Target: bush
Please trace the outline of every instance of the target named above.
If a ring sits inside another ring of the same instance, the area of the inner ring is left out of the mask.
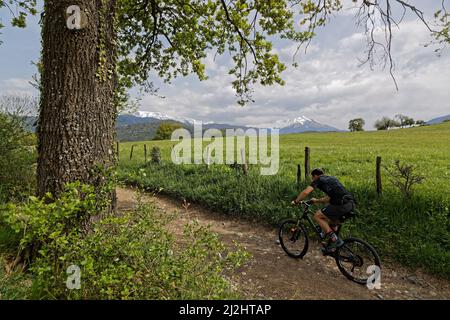
[[[161,161],[161,151],[159,147],[155,146],[152,149],[151,154],[151,158],[152,162],[156,163],[160,163]]]
[[[405,198],[411,199],[413,192],[413,187],[418,184],[422,183],[425,177],[421,175],[416,173],[416,167],[411,164],[401,164],[399,160],[396,160],[394,168],[386,167],[385,168],[389,175],[388,177],[393,185],[398,188]]]
[[[247,254],[241,250],[228,251],[219,240],[216,234],[194,222],[186,225],[181,241],[177,241],[172,233],[166,230],[171,218],[157,212],[153,206],[140,203],[136,210],[119,216],[110,216],[92,223],[87,230],[80,221],[87,221],[100,210],[93,188],[75,183],[68,185],[65,191],[55,203],[48,203],[43,199],[31,198],[28,203],[20,206],[10,204],[3,214],[3,220],[22,236],[21,243],[22,249],[39,244],[35,259],[31,262],[30,269],[33,276],[33,294],[36,298],[77,299],[215,299],[238,298],[230,284],[223,275],[227,270],[241,265],[247,259]],[[81,289],[68,290],[66,286],[68,266],[79,266],[81,273]]]
[[[26,131],[23,121],[20,117],[0,112],[0,203],[10,200],[14,197],[20,199],[24,194],[28,194],[34,188],[35,182],[35,177],[34,166],[36,158],[35,148],[33,144],[33,135]]]

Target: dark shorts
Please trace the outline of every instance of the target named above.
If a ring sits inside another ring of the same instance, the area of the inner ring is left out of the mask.
[[[336,205],[330,204],[325,207],[321,210],[323,214],[332,220],[336,220],[354,210],[354,202],[350,201],[343,205]]]

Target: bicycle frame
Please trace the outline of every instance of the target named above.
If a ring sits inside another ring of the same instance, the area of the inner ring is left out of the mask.
[[[368,278],[361,278],[357,275],[354,275],[355,268],[358,268],[357,273],[361,273],[365,275],[366,270],[359,268],[364,267],[365,261],[371,262],[380,268],[381,264],[379,256],[375,249],[368,243],[363,240],[350,236],[342,240],[344,241],[343,245],[336,248],[328,248],[329,245],[332,240],[327,238],[312,217],[313,212],[311,202],[302,202],[302,213],[299,214],[296,219],[288,218],[282,221],[279,230],[279,239],[282,249],[291,257],[301,259],[307,254],[309,247],[309,239],[307,225],[314,230],[318,237],[319,242],[323,247],[321,251],[324,256],[329,256],[335,259],[337,266],[341,273],[349,279],[359,284],[367,284]],[[357,215],[352,211],[343,216],[337,221],[331,219],[330,227],[334,228],[337,227],[336,234],[340,233],[343,222],[352,217]],[[300,239],[300,235],[303,235],[300,249],[291,250],[286,244],[293,243]],[[368,255],[360,253],[358,248],[363,248]],[[301,222],[306,219],[307,223]],[[285,226],[287,228],[285,233]],[[287,235],[286,241],[285,234]]]
[[[318,230],[318,226],[320,229],[320,226],[314,222],[311,216],[313,212],[311,209],[311,205],[304,203],[301,204],[304,206],[304,210],[302,215],[299,219],[299,221],[303,219],[304,220],[308,221],[309,224],[316,234],[321,240],[323,240],[327,237],[322,235]],[[340,224],[335,224],[338,228],[335,232],[338,236],[341,228],[341,224],[339,223]]]

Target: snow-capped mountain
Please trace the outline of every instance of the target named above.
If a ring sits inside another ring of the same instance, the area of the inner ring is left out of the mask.
[[[120,114],[117,119],[116,128],[119,141],[137,141],[152,140],[158,128],[162,123],[167,121],[171,122],[175,122],[192,132],[194,123],[196,120],[189,118],[176,117],[157,112],[140,111],[134,114]],[[312,131],[342,131],[335,128],[321,124],[306,117],[303,116],[292,119],[275,121],[273,125],[263,125],[250,127],[242,125],[238,125],[210,122],[202,122],[203,130],[212,129],[217,129],[221,130],[226,129],[242,129],[245,131],[248,129],[268,128],[267,129],[275,128],[279,129],[280,134],[298,133]],[[26,122],[30,131],[35,131],[36,121],[36,117],[27,117]]]
[[[178,123],[189,130],[192,130],[194,124],[200,122],[195,119],[168,115],[160,112],[139,111],[133,114],[127,114],[119,115],[117,123],[117,127],[124,132],[124,138],[132,132],[139,137],[146,135],[150,138],[151,133],[155,131],[162,122],[171,121]],[[340,130],[330,126],[322,124],[312,119],[302,116],[292,119],[288,119],[275,121],[272,125],[266,125],[262,124],[258,126],[252,127],[247,126],[222,123],[208,122],[202,122],[203,130],[212,129],[238,129],[265,128],[269,129],[274,128],[279,129],[279,134],[284,134],[308,132],[313,132],[340,131]]]
[[[161,121],[174,121],[186,124],[192,125],[196,122],[199,122],[196,120],[191,118],[187,118],[179,117],[172,116],[158,112],[139,111],[134,115],[141,118],[149,118]],[[206,122],[202,124],[211,124],[214,122]]]
[[[283,128],[288,127],[294,125],[305,125],[303,124],[313,121],[307,117],[301,116],[294,119],[279,120],[275,122],[274,127],[275,128]]]
[[[320,123],[307,117],[301,116],[293,119],[279,120],[274,123],[273,128],[279,129],[281,134],[298,133],[312,131],[326,132],[327,131],[340,131],[339,129],[326,125]]]

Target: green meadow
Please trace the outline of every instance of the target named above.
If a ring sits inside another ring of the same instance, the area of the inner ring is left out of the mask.
[[[244,216],[265,223],[277,224],[283,217],[298,215],[298,210],[289,205],[290,200],[305,186],[303,167],[305,146],[311,149],[311,167],[322,167],[327,174],[338,177],[350,191],[356,195],[358,201],[359,217],[346,223],[345,232],[367,239],[380,251],[383,259],[392,259],[414,267],[418,267],[450,278],[450,122],[437,125],[377,132],[307,133],[280,136],[280,170],[275,176],[261,176],[258,166],[250,166],[248,176],[244,176],[241,171],[226,165],[176,165],[171,162],[170,153],[176,141],[151,141],[120,144],[118,177],[123,182],[140,186],[148,190],[155,190],[177,197],[197,202],[226,214]],[[396,160],[416,166],[415,172],[425,177],[423,182],[415,186],[413,196],[407,199],[392,183],[385,166],[392,168]],[[375,163],[377,155],[382,157],[382,170],[383,192],[381,198],[376,194]],[[155,146],[161,149],[162,162],[158,164],[150,162],[151,149]],[[297,164],[302,166],[302,181],[300,185],[296,184]],[[148,161],[144,161],[144,144],[147,145]],[[130,149],[134,145],[133,158],[130,160]]]

